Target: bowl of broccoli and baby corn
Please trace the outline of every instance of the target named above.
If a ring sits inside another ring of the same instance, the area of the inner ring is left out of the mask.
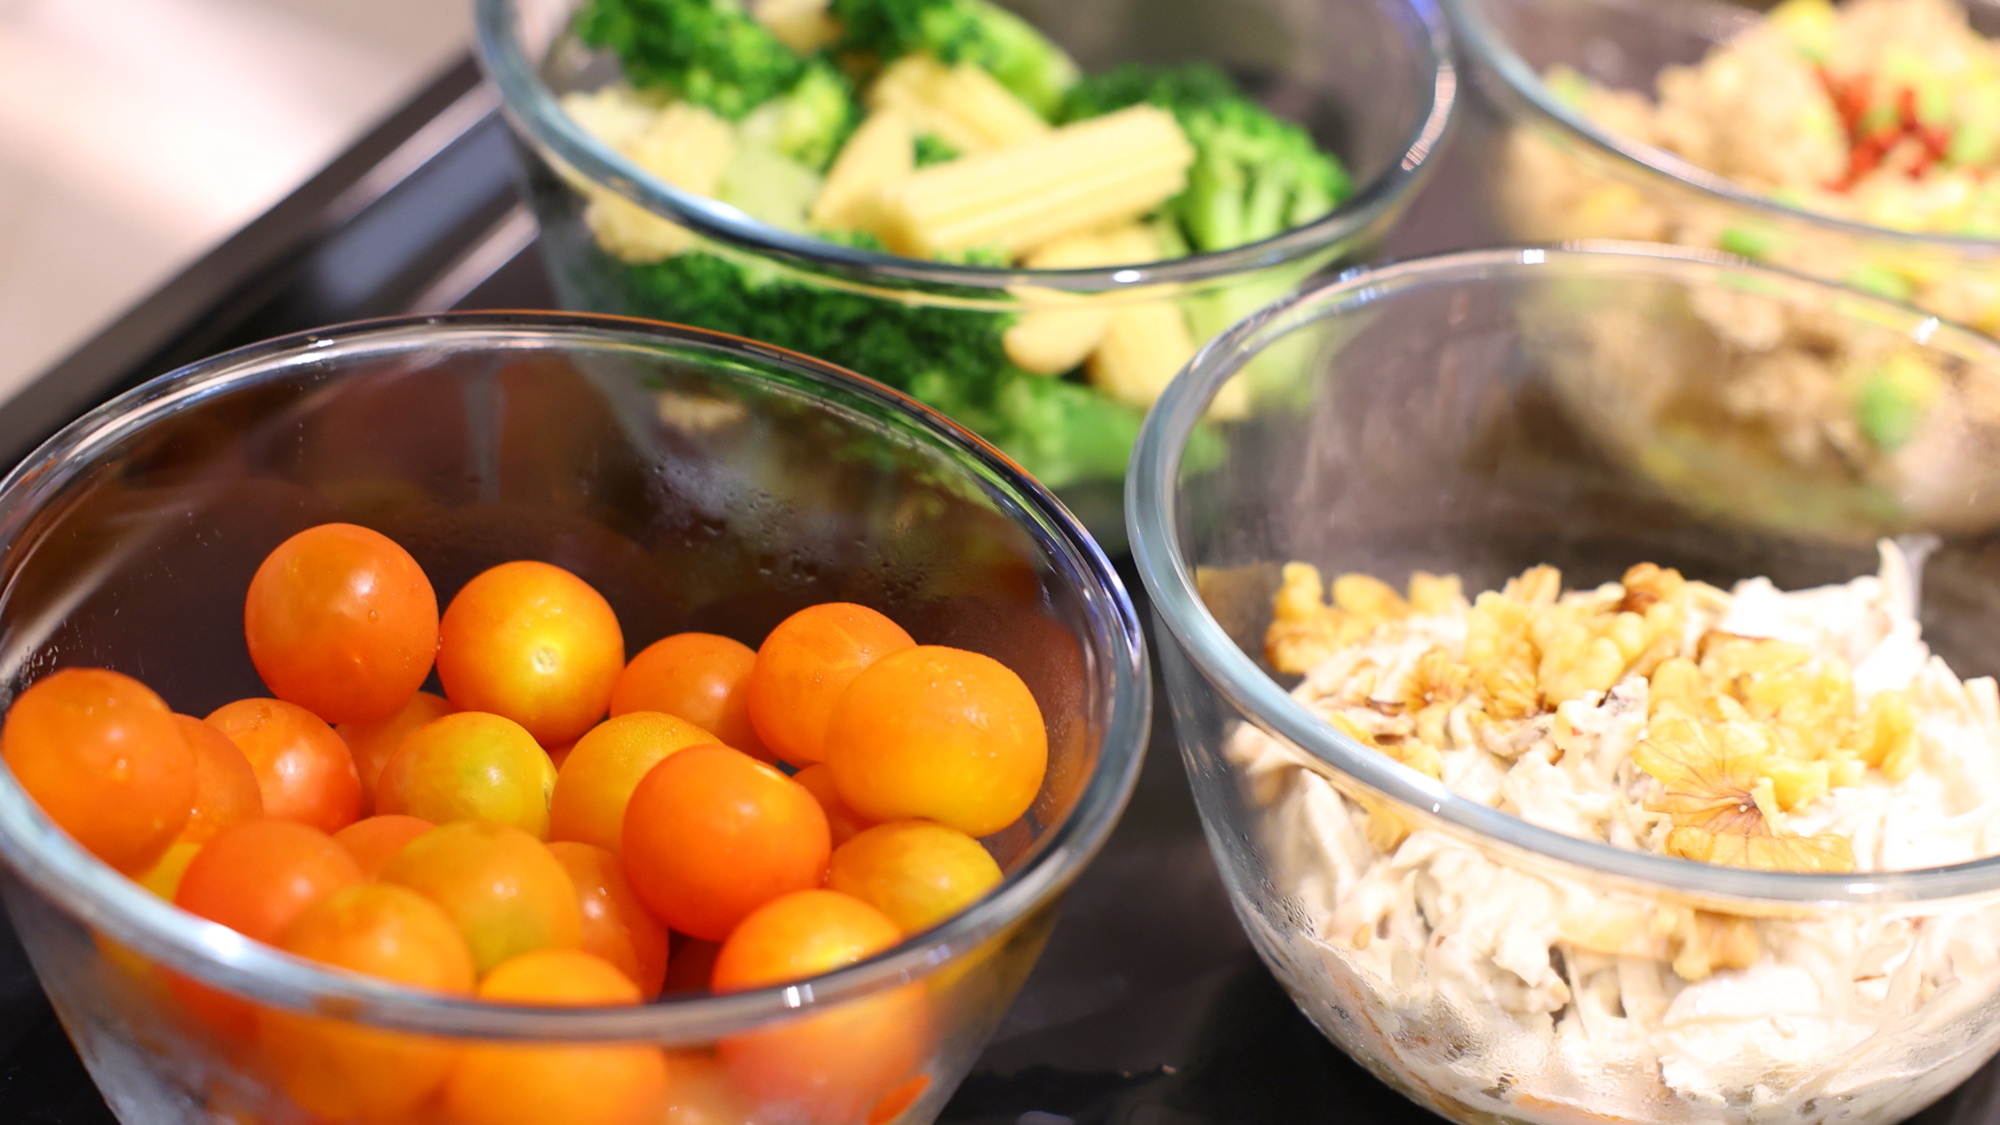
[[[1451,112],[1453,83],[1445,29],[1428,0],[1345,0],[1321,5],[1164,0],[760,0],[479,0],[480,50],[520,139],[527,190],[558,297],[565,306],[695,324],[817,356],[884,382],[969,426],[1074,503],[1092,526],[1116,529],[1119,484],[1144,411],[1202,343],[1323,269],[1368,253],[1411,198]],[[1247,372],[1210,412],[1213,426],[1246,413],[1253,397],[1286,393],[1283,362]],[[662,409],[685,424],[720,425],[728,412]]]

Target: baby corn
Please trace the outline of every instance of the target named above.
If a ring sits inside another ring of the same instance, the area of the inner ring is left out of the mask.
[[[758,0],[753,9],[753,17],[789,48],[802,55],[810,55],[838,39],[842,29],[828,12],[828,0]]]
[[[888,197],[883,237],[896,252],[924,258],[946,250],[994,246],[1019,255],[1063,236],[1129,220],[1151,211],[1183,188],[1193,152],[1171,113],[1145,104],[1066,126],[1039,139],[919,170]]]
[[[860,126],[835,158],[822,188],[811,208],[810,217],[814,226],[837,230],[875,230],[880,224],[882,192],[906,179],[914,170],[914,139],[907,120],[898,112],[885,110],[875,112]]]
[[[1039,115],[978,66],[964,63],[950,68],[928,55],[909,55],[891,64],[874,80],[867,97],[870,110],[894,110],[905,115],[919,133],[933,133],[964,155],[985,152],[1045,136],[1052,130]]]
[[[1082,269],[1153,261],[1160,257],[1158,238],[1152,230],[1140,223],[1128,222],[1113,227],[1064,236],[1041,245],[1023,259],[1022,266],[1032,269]]]
[[[1003,346],[1011,362],[1035,374],[1058,374],[1080,365],[1098,347],[1111,320],[1112,310],[1099,296],[1020,286],[1013,295],[1033,305],[1003,336]],[[1157,236],[1139,223],[1126,223],[1119,226],[1067,236],[1045,244],[1022,262],[1031,269],[1080,269],[1149,261],[1159,256]]]
[[[1143,409],[1150,406],[1196,350],[1180,310],[1171,304],[1156,303],[1117,308],[1112,314],[1101,343],[1089,357],[1087,371],[1091,383],[1121,401]]]
[[[657,114],[643,130],[627,134],[618,148],[646,171],[686,191],[712,197],[736,147],[732,126],[708,110],[680,102]],[[660,217],[608,190],[592,187],[584,217],[602,248],[622,260],[640,264],[657,262],[689,250],[695,237],[684,228]]]

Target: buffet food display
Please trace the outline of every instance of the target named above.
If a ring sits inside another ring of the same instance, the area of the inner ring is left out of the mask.
[[[1622,238],[1701,252],[1605,246],[1446,256],[1289,294],[1393,220],[1451,112],[1448,52],[1395,0],[1366,5],[1422,45],[1396,172],[1367,171],[1309,80],[1204,61],[1083,66],[1031,19],[985,0],[481,0],[483,46],[523,138],[528,195],[564,302],[700,326],[453,320],[343,329],[217,360],[88,417],[0,491],[10,697],[0,733],[0,849],[22,875],[8,902],[63,1018],[127,1115],[248,1125],[921,1125],[943,1108],[1035,960],[1058,898],[1123,806],[1144,734],[1144,660],[1109,565],[1040,486],[1114,485],[1133,464],[1131,531],[1169,643],[1180,735],[1211,847],[1254,946],[1321,1031],[1419,1104],[1460,1122],[1898,1122],[2000,1052],[2000,690],[1963,624],[1922,613],[1925,560],[2000,521],[2000,351],[1967,330],[1999,332],[2000,51],[1952,0],[1786,0],[1765,14],[1573,0],[1563,18],[1668,22],[1701,51],[1658,67],[1600,34],[1549,35],[1600,47],[1530,67],[1509,41],[1546,0],[1447,0],[1516,112],[1490,189],[1511,232],[1538,239]],[[255,551],[254,566],[170,661],[131,596],[216,600],[204,552]],[[1875,573],[1785,587],[1747,558],[1826,578],[1824,559],[1872,541]],[[1617,580],[1566,588],[1560,556]]]

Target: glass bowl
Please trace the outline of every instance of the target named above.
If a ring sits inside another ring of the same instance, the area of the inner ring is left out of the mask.
[[[431,1122],[431,1108],[378,1101],[365,1081],[328,1081],[204,1020],[178,1000],[189,983],[272,1008],[312,1013],[336,1040],[392,1056],[455,1051],[477,1041],[618,1042],[668,1050],[674,1121],[930,1121],[971,1064],[1040,950],[1060,895],[1104,840],[1132,788],[1149,725],[1149,676],[1132,606],[1103,555],[1050,496],[987,446],[900,395],[814,360],[702,330],[563,314],[490,314],[382,321],[288,337],[225,354],[149,383],[72,423],[0,483],[0,635],[9,695],[59,665],[107,666],[141,677],[179,711],[201,714],[233,698],[264,694],[241,639],[242,593],[262,556],[291,533],[330,519],[369,525],[400,541],[425,566],[443,601],[481,569],[519,557],[554,562],[589,580],[617,609],[630,647],[688,628],[756,641],[792,610],[844,599],[879,607],[922,640],[985,651],[1020,672],[1048,720],[1052,755],[1045,785],[1024,819],[985,841],[1007,874],[990,894],[946,923],[856,966],[791,985],[723,996],[681,992],[635,1008],[550,1010],[491,1006],[418,992],[313,965],[173,908],[83,852],[0,770],[0,845],[8,910],[52,1003],[114,1111],[127,1123]],[[764,1061],[762,1070],[718,1062],[718,1050]]]
[[[1456,82],[1445,24],[1431,0],[1350,0],[1329,4],[1242,0],[1233,3],[1029,0],[1012,6],[1071,52],[1087,72],[1129,61],[1213,60],[1239,76],[1266,103],[1309,126],[1320,144],[1342,157],[1356,185],[1351,199],[1321,220],[1254,245],[1170,261],[1073,271],[976,268],[889,256],[828,243],[765,224],[657,179],[577,126],[556,100],[566,92],[601,88],[619,76],[615,57],[583,47],[568,32],[581,0],[479,0],[479,57],[502,94],[519,142],[528,195],[558,298],[566,307],[700,324],[812,353],[915,394],[991,438],[1041,482],[1059,491],[1107,543],[1123,535],[1119,483],[1143,412],[1075,384],[1056,384],[1012,369],[999,349],[999,334],[1013,318],[1094,292],[1113,302],[1176,302],[1188,315],[1198,343],[1330,264],[1367,254],[1413,198],[1452,114]],[[752,266],[764,281],[741,313],[722,314],[710,288],[660,266],[631,266],[599,248],[583,215],[593,199],[609,195],[681,226],[699,238],[700,251]],[[852,294],[839,306],[814,301],[823,323],[786,315],[789,295]],[[910,370],[911,346],[939,370]]]
[[[1441,0],[1482,88],[1498,102],[1512,125],[1493,147],[1486,180],[1495,220],[1513,240],[1631,239],[1715,248],[1904,300],[1993,334],[2000,334],[2000,239],[1896,231],[1791,207],[1736,185],[1670,152],[1612,133],[1564,100],[1542,79],[1552,66],[1563,65],[1603,86],[1656,96],[1656,77],[1666,67],[1693,63],[1760,16],[1755,7],[1718,0]],[[1967,4],[1974,28],[1989,36],[2000,32],[2000,7]]]
[[[1687,399],[1725,391],[1793,341],[1744,339],[1747,322],[1836,333],[1845,350],[1965,371],[2000,371],[2000,344],[1882,299],[1716,255],[1655,246],[1473,252],[1399,264],[1309,292],[1263,312],[1211,344],[1168,389],[1142,435],[1127,484],[1134,557],[1155,609],[1167,697],[1207,836],[1241,920],[1267,964],[1322,1031],[1384,1080],[1448,1119],[1468,1123],[1897,1121],[1920,1110],[2000,1050],[2000,857],[1929,869],[1832,876],[1711,866],[1557,833],[1455,791],[1338,730],[1295,696],[1263,656],[1282,564],[1295,560],[1400,584],[1416,570],[1462,575],[1467,597],[1540,563],[1561,567],[1565,587],[1587,590],[1646,560],[1720,586],[1761,574],[1789,591],[1876,572],[1875,535],[1901,534],[1922,565],[1921,625],[1932,650],[1967,678],[2000,672],[1996,515],[1978,496],[1869,523],[1855,495],[1836,521],[1792,503],[1796,482],[1775,480],[1724,410],[1686,411]],[[1255,357],[1277,346],[1301,357],[1293,399],[1222,435],[1223,449],[1188,455],[1206,402]],[[1799,938],[1875,933],[1906,954],[1892,972],[1835,956],[1801,969]],[[1754,937],[1750,968],[1712,973],[1679,955],[1707,957],[1724,933]],[[1736,487],[1698,487],[1661,470],[1665,449],[1704,466]],[[1361,830],[1382,814],[1415,830],[1380,849]]]

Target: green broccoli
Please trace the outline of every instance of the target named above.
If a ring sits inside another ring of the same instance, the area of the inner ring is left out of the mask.
[[[701,326],[770,343],[840,364],[906,392],[992,441],[1046,485],[1057,488],[1080,480],[1121,476],[1143,415],[1080,384],[1027,373],[1008,362],[1001,339],[1013,315],[975,309],[901,305],[874,296],[793,280],[770,266],[743,264],[712,253],[691,252],[649,265],[612,264],[611,291],[597,295],[601,306]],[[827,239],[874,250],[881,245],[865,233],[820,234]]]
[[[859,123],[860,111],[848,79],[827,61],[817,59],[810,62],[792,89],[756,108],[743,119],[737,135],[740,143],[764,146],[812,170],[823,172]]]
[[[732,0],[592,0],[579,14],[574,28],[579,39],[590,46],[613,50],[620,58],[627,78],[637,87],[664,90],[693,104],[704,106],[731,120],[739,120],[755,108],[792,90],[806,74],[808,64]]]
[[[1051,115],[1078,78],[1078,67],[1060,47],[1018,16],[986,0],[831,0],[829,11],[845,29],[836,51],[866,53],[883,62],[914,52],[927,51],[947,63],[967,62],[980,66],[1044,117]]]
[[[1321,218],[1351,194],[1352,184],[1339,159],[1320,150],[1303,127],[1277,117],[1247,97],[1228,76],[1210,64],[1198,63],[1175,67],[1153,67],[1132,63],[1078,82],[1066,96],[1058,119],[1068,121],[1096,116],[1145,101],[1173,111],[1197,153],[1184,191],[1166,204],[1192,248],[1206,253],[1256,242]]]
[[[932,133],[919,133],[915,139],[915,165],[920,168],[951,161],[957,159],[962,155],[954,146]]]

